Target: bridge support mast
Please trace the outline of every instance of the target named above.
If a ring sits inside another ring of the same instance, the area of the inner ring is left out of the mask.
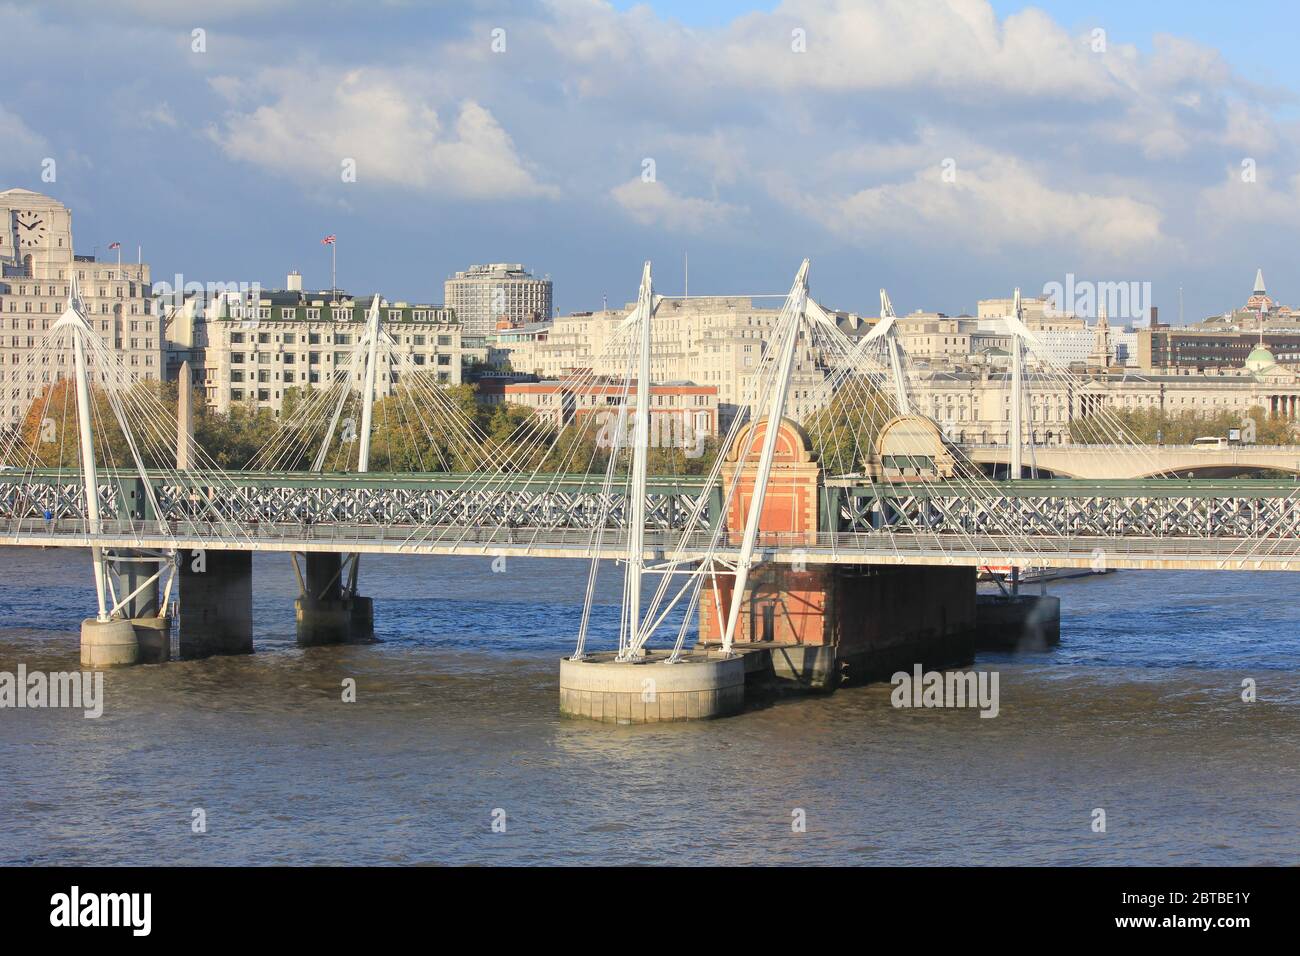
[[[300,567],[296,554],[293,565],[300,584],[300,595],[295,604],[298,644],[308,646],[373,640],[373,600],[357,595],[360,555],[323,552],[307,552]],[[372,420],[380,333],[380,299],[377,294],[373,299],[357,354],[364,356],[361,398],[361,422],[359,432],[358,473],[368,473],[371,442]],[[350,383],[341,395],[329,428],[313,465],[313,472],[320,472],[351,387]]]
[[[787,303],[786,326],[783,337],[773,341],[773,353],[778,366],[775,380],[771,387],[763,444],[737,562],[735,582],[722,645],[723,656],[730,656],[749,577],[779,430],[784,413],[795,353],[808,295],[807,282],[809,260],[804,259],[796,276]]]
[[[1022,310],[1020,288],[1014,290],[1014,303],[1013,310],[1017,322],[1012,335],[1012,367],[1010,429],[1009,439],[1010,451],[1009,479],[1016,480],[1022,478],[1023,456],[1023,364],[1024,344],[1020,332]]]
[[[896,316],[886,290],[882,288],[880,292],[881,308],[881,324],[869,334],[868,338],[878,332],[885,337],[891,369],[898,415],[909,415],[911,410],[907,392],[906,380],[902,366],[901,346],[898,340]]]
[[[654,310],[651,263],[647,261],[644,265],[637,306],[638,335],[639,345],[636,398],[637,402],[632,453],[626,575],[626,620],[621,632],[626,635],[626,644],[620,648],[619,660],[644,658],[644,650],[639,639],[641,626],[641,593],[644,564],[644,537],[647,461],[649,441],[651,345],[651,316]]]
[[[139,659],[139,644],[130,621],[114,616],[110,603],[109,573],[103,549],[98,542],[102,529],[92,425],[93,416],[86,351],[86,336],[92,334],[83,314],[76,275],[71,278],[67,308],[51,331],[67,328],[72,340],[80,459],[85,500],[86,532],[89,539],[97,602],[96,618],[83,620],[81,627],[81,661],[83,666],[100,667],[136,664]]]

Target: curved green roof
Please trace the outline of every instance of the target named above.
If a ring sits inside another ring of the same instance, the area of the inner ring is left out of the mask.
[[[1274,356],[1271,351],[1264,346],[1260,345],[1253,349],[1247,358],[1245,364],[1248,369],[1257,370],[1262,370],[1273,366],[1277,364]]]

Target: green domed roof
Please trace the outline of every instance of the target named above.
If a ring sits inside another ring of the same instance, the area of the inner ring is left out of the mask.
[[[1272,352],[1262,345],[1252,350],[1245,362],[1245,367],[1252,371],[1262,371],[1277,365],[1276,360]]]

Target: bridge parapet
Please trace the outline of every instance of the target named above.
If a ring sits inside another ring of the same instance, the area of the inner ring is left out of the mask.
[[[854,531],[897,535],[937,531],[959,535],[997,529],[1026,536],[1076,534],[1084,530],[1119,537],[1275,537],[1297,533],[1300,516],[1300,484],[1285,480],[1241,479],[1058,480],[986,481],[979,484],[890,480],[876,483],[865,477],[823,478],[813,462],[792,462],[791,478],[805,483],[777,493],[764,509],[763,534]],[[216,535],[234,529],[246,534],[300,535],[305,524],[315,536],[334,528],[340,535],[371,536],[386,529],[391,540],[423,532],[434,536],[468,529],[568,533],[590,532],[603,513],[607,528],[622,528],[626,524],[627,504],[621,492],[602,505],[600,476],[574,476],[548,490],[523,480],[493,490],[471,489],[471,476],[385,475],[234,475],[206,490],[201,480],[182,490],[161,476],[151,477],[162,516],[148,514],[148,500],[135,473],[101,473],[99,496],[106,531],[152,528],[165,537],[169,529],[190,528]],[[84,528],[85,508],[80,484],[68,476],[0,474],[0,529],[18,538],[38,535],[47,528],[46,507],[59,529]],[[654,479],[648,489],[647,530],[681,530],[705,485],[701,478]],[[712,488],[707,505],[708,527],[722,509],[721,492]],[[728,527],[741,527],[739,505],[734,503]],[[204,494],[202,506],[190,496]]]

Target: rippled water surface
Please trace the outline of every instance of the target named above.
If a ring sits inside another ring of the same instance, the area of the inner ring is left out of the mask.
[[[109,672],[104,716],[85,720],[80,711],[0,710],[0,863],[1069,863],[1300,863],[1300,614],[1289,575],[1129,572],[1053,585],[1063,604],[1062,646],[1046,654],[981,656],[977,666],[1000,671],[1001,715],[981,720],[974,711],[895,710],[886,684],[785,701],[725,721],[618,728],[558,717],[557,659],[572,648],[587,568],[579,562],[511,560],[504,574],[491,574],[488,559],[364,558],[361,591],[375,597],[377,646],[300,649],[293,643],[294,580],[286,557],[259,555],[255,560],[256,654]],[[94,606],[89,561],[83,552],[0,548],[0,671],[78,669],[78,623]],[[612,642],[619,582],[602,579],[598,642]],[[807,833],[791,833],[791,809],[806,810]],[[356,679],[358,702],[341,703],[341,681]],[[191,834],[191,812],[206,810],[208,833]],[[1258,682],[1259,702],[1239,700],[1247,676]],[[1107,833],[1091,832],[1092,810],[1107,810]],[[490,829],[494,808],[506,811],[506,833]]]

